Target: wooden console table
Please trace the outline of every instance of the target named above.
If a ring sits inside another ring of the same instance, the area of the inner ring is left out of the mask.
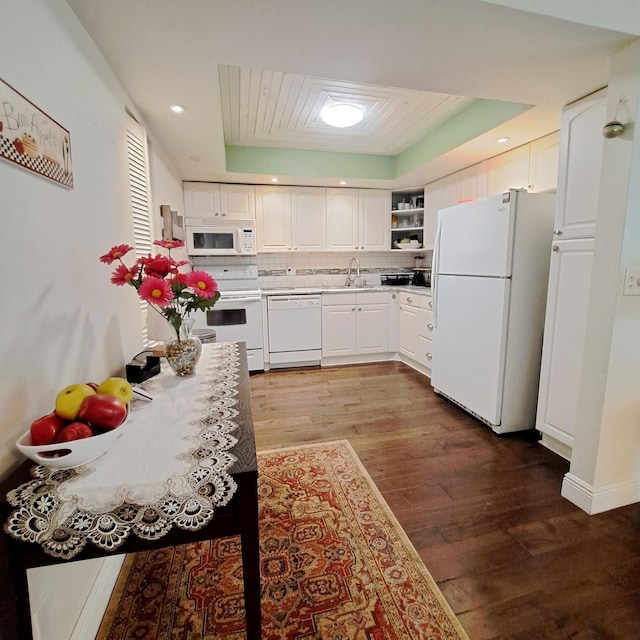
[[[240,534],[242,552],[247,640],[260,640],[261,631],[259,551],[256,451],[251,408],[249,380],[244,343],[233,343],[239,354],[239,365],[234,373],[236,392],[231,404],[237,426],[231,434],[238,440],[229,451],[236,458],[228,472],[238,487],[226,506],[216,506],[212,520],[197,530],[186,530],[173,525],[162,537],[150,541],[131,533],[112,553],[132,553]],[[3,531],[0,532],[0,591],[3,595],[3,605],[0,609],[0,640],[23,640],[33,637],[30,611],[27,570],[36,567],[107,556],[110,552],[92,544],[87,544],[71,559],[58,558],[46,553],[40,544],[21,541]],[[7,493],[32,480],[33,463],[27,460],[0,484],[0,515],[3,526],[16,508],[7,501]],[[221,348],[225,345],[204,345],[203,360],[208,350]],[[180,431],[180,424],[173,424],[176,432]],[[199,368],[196,378],[202,375]]]

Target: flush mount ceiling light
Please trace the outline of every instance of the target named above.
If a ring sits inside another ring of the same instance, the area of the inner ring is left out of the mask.
[[[180,113],[184,112],[185,108],[180,105],[176,104],[170,105],[170,110],[175,113]]]
[[[362,107],[357,105],[345,103],[331,103],[323,108],[320,113],[321,119],[328,125],[339,128],[345,128],[353,126],[359,123],[364,118],[364,112]]]
[[[511,139],[508,137],[501,137],[496,139],[496,142],[501,143],[505,143],[509,141]]]

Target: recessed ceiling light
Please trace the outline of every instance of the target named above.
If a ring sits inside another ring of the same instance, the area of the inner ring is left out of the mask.
[[[278,182],[278,178],[276,177],[274,177],[270,180],[275,183]]]
[[[345,103],[331,103],[323,108],[320,113],[321,119],[328,125],[339,128],[345,128],[353,126],[359,123],[364,118],[364,111],[362,107],[358,105]]]
[[[169,109],[175,113],[180,113],[184,112],[185,109],[181,105],[176,104],[170,105]]]
[[[511,139],[508,137],[501,137],[497,139],[496,142],[501,143],[505,143]]]
[[[345,185],[348,183],[345,181],[340,181],[340,185]]]

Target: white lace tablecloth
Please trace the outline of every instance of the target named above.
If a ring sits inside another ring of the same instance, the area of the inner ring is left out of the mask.
[[[142,385],[154,398],[151,402],[137,401],[131,403],[128,420],[120,427],[122,434],[109,451],[95,461],[74,469],[62,470],[37,465],[33,470],[34,479],[7,494],[8,501],[15,508],[4,527],[16,539],[40,544],[46,553],[59,558],[73,558],[90,542],[105,550],[115,550],[131,534],[151,540],[160,538],[174,526],[187,530],[199,530],[212,519],[216,507],[227,505],[238,487],[228,471],[236,459],[230,452],[238,440],[232,435],[236,427],[238,384],[242,353],[237,343],[204,344],[196,375],[191,378],[176,378],[168,369]]]

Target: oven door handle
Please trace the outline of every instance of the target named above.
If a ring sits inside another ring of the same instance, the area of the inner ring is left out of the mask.
[[[250,296],[224,296],[222,295],[215,304],[218,304],[228,302],[232,303],[261,301],[262,297],[260,295]]]

